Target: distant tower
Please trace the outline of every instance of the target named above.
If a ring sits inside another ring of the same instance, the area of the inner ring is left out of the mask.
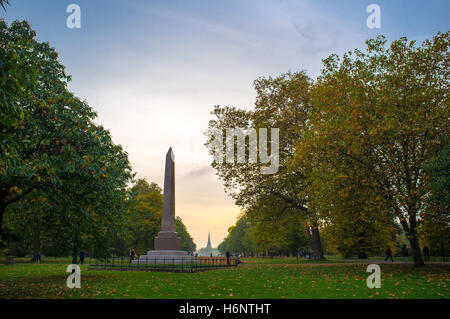
[[[208,241],[206,249],[211,250],[212,248],[210,238],[210,233],[208,233]]]

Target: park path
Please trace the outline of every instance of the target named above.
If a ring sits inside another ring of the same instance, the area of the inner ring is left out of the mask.
[[[273,265],[296,266],[331,266],[336,265],[345,266],[365,264],[409,264],[413,265],[415,263],[411,261],[406,262],[400,261],[389,262],[382,260],[372,260],[368,261],[362,260],[361,261],[341,262],[319,263],[254,263],[248,262],[244,264],[263,265],[261,264],[268,265]],[[426,265],[430,264],[445,265],[450,265],[450,262],[425,262]]]

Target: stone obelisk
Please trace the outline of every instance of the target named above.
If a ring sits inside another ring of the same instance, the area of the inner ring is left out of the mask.
[[[166,155],[164,187],[163,209],[161,225],[161,229],[154,241],[155,250],[181,250],[181,240],[175,231],[175,174],[174,155],[171,147]]]
[[[189,262],[194,264],[197,258],[187,255],[187,252],[181,250],[181,240],[175,230],[175,163],[174,154],[171,147],[166,155],[164,184],[163,205],[163,210],[161,224],[161,230],[155,238],[154,243],[155,250],[148,251],[146,255],[142,255],[139,259],[133,261],[134,264],[177,264]]]

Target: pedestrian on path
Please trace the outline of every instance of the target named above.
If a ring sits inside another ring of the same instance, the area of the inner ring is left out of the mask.
[[[388,247],[386,251],[386,256],[385,261],[387,261],[390,257],[392,263],[393,261],[392,252],[390,248]]]
[[[84,264],[85,254],[83,250],[81,250],[79,254],[79,262],[80,264]]]
[[[429,250],[428,246],[424,246],[423,248],[423,252],[425,261],[429,261]]]
[[[132,249],[130,253],[130,263],[132,263],[132,261],[136,258],[136,254],[134,249]]]
[[[408,250],[406,246],[407,245],[403,245],[402,249],[402,253],[404,260],[404,262],[408,262]]]

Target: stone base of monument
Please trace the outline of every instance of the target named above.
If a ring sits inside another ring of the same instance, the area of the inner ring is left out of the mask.
[[[133,264],[165,264],[169,265],[174,264],[191,264],[198,263],[198,260],[193,256],[187,254],[187,252],[178,250],[154,250],[152,251],[148,251],[146,255],[139,256],[140,258],[132,261]]]
[[[181,240],[180,238],[175,231],[160,231],[156,237],[155,236],[154,243],[155,251],[181,251]]]

